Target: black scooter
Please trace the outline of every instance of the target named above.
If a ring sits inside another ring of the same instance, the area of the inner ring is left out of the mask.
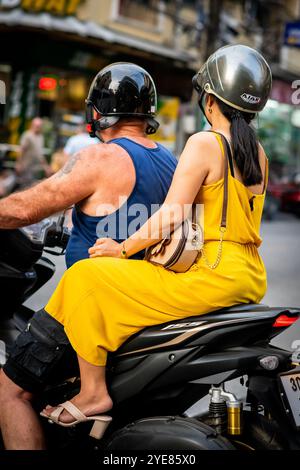
[[[270,340],[300,318],[300,309],[282,308],[273,308],[263,305],[249,304],[223,309],[203,316],[195,316],[147,328],[128,339],[119,350],[108,356],[107,371],[107,382],[114,404],[112,414],[113,420],[100,441],[89,436],[91,424],[84,423],[72,428],[63,428],[43,420],[50,447],[109,450],[169,450],[300,449],[300,356],[270,345]],[[0,288],[1,300],[0,333],[0,362],[4,363],[14,340],[34,313],[22,304],[53,276],[56,266],[44,256],[46,252],[60,254],[64,251],[70,234],[64,227],[64,219],[60,218],[29,229],[0,231]],[[51,384],[42,395],[37,406],[37,412],[47,403],[58,404],[73,396],[79,390],[79,378],[71,378]],[[230,389],[226,389],[224,384],[237,377],[247,390],[247,396],[243,403]],[[191,418],[184,412],[205,395],[209,397],[209,403],[201,415]]]

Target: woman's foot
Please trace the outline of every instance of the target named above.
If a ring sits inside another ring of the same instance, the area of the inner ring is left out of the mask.
[[[112,409],[113,403],[109,395],[99,397],[99,395],[95,396],[89,396],[80,393],[74,397],[70,400],[82,413],[88,417],[97,415],[102,414],[107,414],[108,411]],[[64,410],[59,417],[59,421],[66,423],[70,423],[74,421],[74,416],[73,416],[65,410]],[[43,411],[43,413],[47,414],[50,418],[50,414],[58,407],[52,407],[48,405]]]

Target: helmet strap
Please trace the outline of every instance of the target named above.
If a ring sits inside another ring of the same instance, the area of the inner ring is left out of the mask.
[[[94,107],[91,101],[87,99],[86,104],[86,120],[88,124],[87,129],[91,137],[98,137],[101,142],[105,142],[101,136],[101,131],[109,128],[117,124],[121,117],[122,116],[103,116],[99,119],[94,119]],[[160,124],[154,119],[151,116],[146,118],[147,125],[146,129],[146,133],[150,135],[155,133],[159,127]]]
[[[120,117],[116,116],[105,116],[97,120],[94,120],[94,125],[95,133],[99,140],[103,143],[105,143],[105,141],[101,135],[101,131],[102,131],[111,127],[117,123],[119,121]]]
[[[149,135],[154,134],[158,129],[160,125],[159,122],[154,119],[150,117],[148,117],[146,123],[147,121],[146,134]]]
[[[99,119],[94,119],[94,108],[93,104],[90,100],[86,100],[86,113],[87,129],[91,137],[98,137],[102,142],[102,139],[96,134],[114,125],[119,121],[120,117],[118,116],[103,116]]]
[[[95,124],[95,130],[99,132],[100,131],[107,129],[115,125],[120,119],[120,117],[118,116],[104,116],[97,120],[94,120]]]
[[[97,137],[96,136],[95,121],[93,117],[94,109],[92,102],[88,100],[86,100],[86,118],[87,126],[86,128],[91,138]]]

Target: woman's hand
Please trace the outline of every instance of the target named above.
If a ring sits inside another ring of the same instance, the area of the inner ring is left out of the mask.
[[[93,247],[91,247],[88,251],[90,255],[90,258],[101,257],[110,257],[121,258],[122,245],[110,238],[99,238],[96,242]]]

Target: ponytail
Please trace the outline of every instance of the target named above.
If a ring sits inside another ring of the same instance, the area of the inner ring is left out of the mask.
[[[250,186],[262,183],[263,177],[259,162],[258,147],[258,143],[255,132],[249,124],[255,116],[255,114],[240,111],[228,105],[216,97],[216,99],[219,107],[222,113],[230,122],[230,130],[233,154],[234,160],[239,171],[245,186]]]

